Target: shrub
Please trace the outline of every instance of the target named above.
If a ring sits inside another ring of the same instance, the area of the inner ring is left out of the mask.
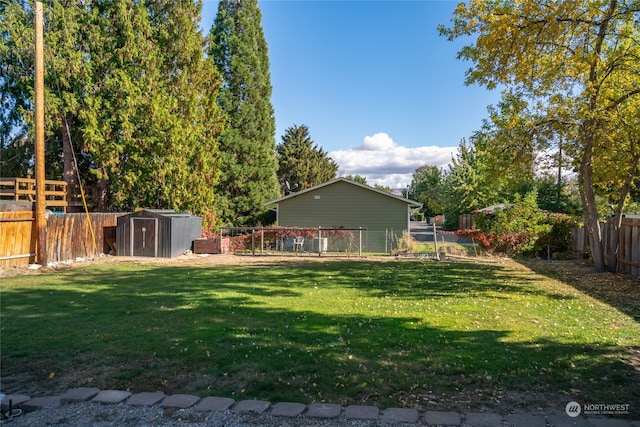
[[[549,213],[538,208],[534,191],[521,198],[517,195],[514,203],[502,209],[497,209],[493,215],[479,215],[474,218],[474,222],[479,229],[458,230],[458,235],[474,238],[488,251],[513,255],[521,254],[528,255],[536,255],[546,257],[548,252],[565,252],[570,248],[571,240],[571,229],[575,223],[569,215]]]
[[[547,215],[546,219],[546,223],[549,227],[548,231],[540,235],[536,242],[534,250],[535,255],[545,258],[552,254],[565,253],[570,251],[572,238],[571,229],[576,226],[576,220],[569,215],[557,213],[552,213]]]
[[[406,253],[410,253],[414,252],[415,248],[415,242],[409,233],[409,232],[405,230],[402,235],[402,237],[397,238],[397,249],[393,251],[394,255]]]

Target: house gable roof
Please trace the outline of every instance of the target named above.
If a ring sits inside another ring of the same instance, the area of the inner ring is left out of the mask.
[[[265,206],[277,206],[280,202],[292,199],[301,195],[317,190],[321,188],[330,186],[339,182],[344,182],[366,190],[371,191],[398,201],[405,203],[413,208],[418,208],[422,207],[422,203],[395,195],[379,189],[365,185],[343,177],[339,177],[321,184],[309,188],[265,203]]]

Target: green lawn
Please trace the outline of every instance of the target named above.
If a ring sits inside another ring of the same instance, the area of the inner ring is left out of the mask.
[[[514,395],[544,395],[553,401],[558,396],[594,403],[630,403],[634,412],[640,410],[640,334],[639,313],[626,312],[588,296],[566,283],[540,275],[516,263],[490,264],[341,260],[321,262],[293,261],[261,265],[192,267],[154,264],[88,264],[57,272],[1,279],[1,333],[2,375],[40,384],[57,381],[57,385],[188,393],[275,401],[364,403],[388,406],[450,407],[455,402],[472,407],[491,406]]]

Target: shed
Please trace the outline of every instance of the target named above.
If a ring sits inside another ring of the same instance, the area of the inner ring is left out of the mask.
[[[277,226],[338,228],[353,229],[363,228],[367,230],[366,247],[362,248],[368,252],[384,252],[390,249],[388,243],[390,234],[396,239],[410,230],[410,214],[412,209],[422,207],[421,203],[405,198],[344,178],[338,178],[269,202],[265,205],[277,211]]]
[[[128,256],[159,257],[171,258],[181,255],[186,251],[191,249],[194,240],[202,236],[202,219],[197,216],[172,210],[165,210],[147,209],[119,217],[117,221],[116,236],[116,245],[117,255]]]

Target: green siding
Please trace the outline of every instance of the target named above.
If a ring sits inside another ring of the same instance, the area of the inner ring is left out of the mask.
[[[365,250],[372,252],[381,252],[385,250],[385,230],[392,230],[397,237],[401,236],[403,231],[408,228],[408,203],[400,199],[342,181],[338,181],[332,184],[320,187],[286,199],[279,202],[278,213],[278,225],[283,226],[311,227],[364,228],[368,230]]]

